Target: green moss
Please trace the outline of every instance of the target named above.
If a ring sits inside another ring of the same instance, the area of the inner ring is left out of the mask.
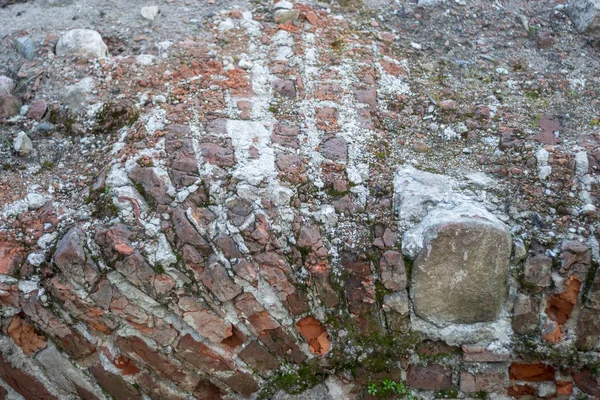
[[[598,265],[596,262],[592,261],[592,262],[588,271],[585,282],[583,288],[582,297],[585,305],[586,302],[587,304],[588,299],[588,295],[595,278]]]
[[[439,390],[434,393],[435,398],[438,399],[443,399],[458,398],[458,390],[455,386],[451,388],[446,390]]]
[[[386,289],[382,282],[378,279],[375,283],[376,301],[377,299],[378,304],[383,304],[384,296],[392,292],[390,290]]]
[[[319,365],[319,359],[313,359],[306,361],[297,367],[296,371],[276,374],[270,378],[260,393],[257,399],[270,399],[278,390],[283,390],[288,393],[293,394],[297,394],[309,389],[322,382],[326,379],[327,375]]]
[[[482,390],[480,390],[472,395],[473,398],[480,399],[490,399],[490,394]]]
[[[414,399],[415,397],[411,390],[408,387],[405,382],[397,382],[390,379],[386,379],[380,382],[374,382],[370,383],[367,387],[367,393],[372,396],[380,398],[410,399]]]
[[[139,183],[135,183],[134,186],[138,192],[144,199],[150,208],[155,209],[157,205],[157,204],[154,198],[147,193],[143,186]]]
[[[54,162],[47,160],[45,161],[43,161],[41,165],[42,170],[50,170],[54,168],[55,164]]]
[[[535,100],[539,99],[541,96],[541,92],[538,88],[538,90],[535,90],[525,91],[525,96],[530,99]]]
[[[125,126],[131,126],[140,118],[140,112],[138,108],[124,104],[108,102],[98,112],[96,115],[96,121],[97,125],[93,132],[95,134],[109,134],[117,131]]]
[[[331,47],[335,50],[338,51],[342,51],[345,45],[345,43],[343,39],[341,38],[337,38],[331,43]]]
[[[404,257],[404,261],[406,270],[407,277],[409,282],[410,282],[412,278],[413,267],[414,261],[410,258],[408,257]]]
[[[119,210],[115,205],[111,196],[107,194],[102,194],[98,196],[90,196],[87,202],[91,203],[95,206],[92,215],[96,218],[100,218],[100,219],[108,217],[109,218],[117,217],[119,214]]]

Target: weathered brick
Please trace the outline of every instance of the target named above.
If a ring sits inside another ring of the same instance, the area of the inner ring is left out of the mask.
[[[540,363],[534,364],[530,364],[512,363],[509,369],[510,379],[512,380],[534,382],[538,382],[554,380],[554,367],[550,365]]]
[[[233,364],[231,361],[224,358],[216,352],[204,344],[193,339],[192,335],[185,335],[180,341],[176,348],[175,356],[182,360],[186,361],[198,368],[206,372],[223,371],[228,371],[233,369]]]
[[[261,373],[267,373],[279,367],[279,364],[275,358],[261,345],[257,341],[252,341],[239,353],[239,357],[251,367]]]
[[[411,387],[428,390],[445,390],[452,387],[452,377],[451,373],[452,372],[437,364],[425,366],[421,366],[414,364],[409,366],[407,373],[407,384]]]
[[[139,360],[166,378],[177,384],[185,390],[193,390],[199,382],[199,378],[197,374],[184,368],[170,359],[159,351],[151,348],[147,345],[145,341],[138,337],[134,336],[129,336],[125,337],[121,336],[116,339],[116,345],[124,352],[128,355]]]
[[[39,382],[36,378],[25,372],[15,367],[9,362],[5,360],[1,352],[0,354],[0,378],[18,393],[20,394],[28,400],[53,400],[57,398],[48,391],[43,384]]]

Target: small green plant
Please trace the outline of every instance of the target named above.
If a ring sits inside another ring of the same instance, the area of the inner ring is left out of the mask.
[[[369,395],[376,396],[378,393],[378,386],[376,383],[372,383],[368,385],[368,387],[367,391]]]
[[[397,382],[393,380],[389,379],[384,380],[380,382],[370,383],[367,388],[367,392],[373,396],[384,398],[397,397],[405,399],[415,399],[415,397],[410,389],[402,382]]]
[[[490,395],[486,392],[482,390],[481,390],[477,392],[473,395],[474,398],[479,399],[486,399],[484,400],[490,399]]]

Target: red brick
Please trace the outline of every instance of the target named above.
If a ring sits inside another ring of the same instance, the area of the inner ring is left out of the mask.
[[[510,379],[513,380],[533,382],[551,381],[554,380],[554,374],[555,370],[553,366],[540,363],[536,364],[528,364],[512,363],[509,369]]]
[[[142,396],[133,386],[117,375],[104,370],[100,364],[95,364],[88,369],[94,376],[99,385],[103,388],[113,397],[117,400],[141,400]]]
[[[144,363],[157,372],[166,378],[172,381],[185,390],[193,390],[199,382],[199,378],[197,374],[190,371],[173,362],[170,358],[160,352],[149,347],[144,340],[136,336],[118,337],[115,344],[124,352],[128,355],[134,358],[138,358]]]
[[[20,394],[28,400],[53,400],[57,398],[50,394],[43,384],[39,382],[36,378],[21,370],[16,368],[3,358],[3,356],[0,352],[0,378],[3,380],[18,393]]]

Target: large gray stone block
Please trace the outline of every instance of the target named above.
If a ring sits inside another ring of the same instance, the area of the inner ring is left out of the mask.
[[[581,33],[588,32],[596,32],[600,31],[600,0],[572,0],[567,7],[567,11],[576,29]]]
[[[414,260],[410,293],[415,315],[420,318],[439,327],[444,327],[454,324],[469,324],[494,321],[499,317],[506,288],[507,274],[512,246],[512,239],[508,228],[496,217],[475,201],[452,190],[455,185],[450,178],[417,170],[413,166],[399,169],[395,178],[395,205],[398,213],[400,229],[404,229],[402,244],[403,253]]]

